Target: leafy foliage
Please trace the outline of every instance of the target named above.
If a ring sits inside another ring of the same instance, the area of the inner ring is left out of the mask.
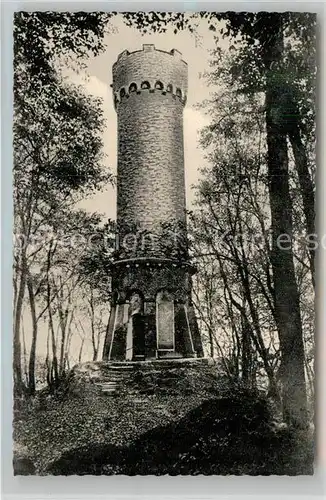
[[[103,39],[108,27],[108,21],[115,13],[91,12],[26,12],[22,11],[16,13],[14,17],[14,68],[18,68],[22,63],[26,65],[30,75],[35,83],[37,78],[39,86],[51,83],[56,77],[56,71],[54,67],[55,58],[67,56],[71,58],[73,54],[78,56],[81,60],[91,54],[96,55],[104,48]],[[17,86],[18,82],[15,70],[15,90],[18,90]]]
[[[152,395],[136,394],[130,391],[117,398],[101,396],[89,388],[84,395],[63,400],[51,399],[38,409],[26,408],[17,413],[14,437],[29,447],[29,457],[35,465],[38,474],[92,475],[135,474],[175,475],[182,474],[246,474],[250,475],[289,474],[311,474],[313,455],[309,439],[303,439],[298,444],[288,430],[280,428],[276,425],[265,398],[256,393],[232,390],[232,394],[225,391],[223,397],[207,399],[194,388],[190,394],[163,392]],[[138,377],[138,389],[143,385]]]
[[[32,83],[27,72],[23,70],[20,74],[14,109],[14,137],[15,185],[19,191],[17,195],[21,199],[25,197],[28,191],[28,185],[32,180],[37,183],[37,188],[39,195],[51,197],[47,202],[58,204],[63,197],[76,190],[93,189],[108,179],[104,171],[102,133],[104,124],[101,111],[100,101],[85,95],[80,88],[65,84],[57,79],[55,85],[44,87],[36,99],[31,91]]]
[[[32,393],[35,389],[35,360],[39,321],[48,318],[51,343],[48,338],[47,367],[50,381],[64,374],[74,324],[73,320],[76,306],[72,298],[81,293],[80,286],[84,279],[78,267],[83,248],[71,240],[75,238],[90,240],[93,232],[99,231],[100,216],[87,214],[76,209],[78,202],[113,181],[103,151],[103,112],[100,100],[86,95],[81,88],[67,83],[60,74],[58,61],[63,58],[70,61],[97,53],[104,48],[103,39],[110,14],[92,13],[20,12],[15,15],[14,31],[14,197],[15,233],[16,237],[14,269],[14,360],[15,388],[24,386],[21,370],[21,322],[27,291],[33,326],[33,335],[29,363],[28,384]],[[61,334],[59,348],[54,331],[57,326]]]

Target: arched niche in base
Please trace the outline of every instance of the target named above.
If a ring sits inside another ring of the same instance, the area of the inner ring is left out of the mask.
[[[126,360],[136,359],[145,356],[145,335],[144,312],[144,299],[141,293],[137,292],[133,292],[128,298],[129,299],[128,316],[127,336],[126,343]]]
[[[175,332],[174,309],[174,301],[173,297],[171,293],[165,290],[162,290],[157,293],[156,300],[156,320],[157,342],[157,347],[158,351],[174,351],[175,347]]]

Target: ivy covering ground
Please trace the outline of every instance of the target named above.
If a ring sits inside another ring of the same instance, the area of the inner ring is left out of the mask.
[[[285,427],[275,426],[267,400],[263,396],[229,388],[222,378],[217,382],[213,367],[201,368],[176,368],[165,372],[137,370],[131,374],[122,391],[116,396],[102,394],[97,387],[89,383],[77,384],[71,380],[69,390],[55,396],[45,395],[16,404],[14,423],[14,439],[17,450],[15,456],[17,474],[26,473],[22,469],[26,460],[33,464],[33,473],[66,475],[73,474],[235,474],[312,474],[313,450],[311,440],[302,439],[299,446]]]

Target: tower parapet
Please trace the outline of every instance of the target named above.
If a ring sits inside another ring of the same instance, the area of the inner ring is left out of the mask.
[[[117,60],[113,67],[113,90],[115,107],[124,98],[128,98],[131,93],[149,89],[156,92],[168,93],[186,103],[188,84],[188,72],[187,63],[181,59],[181,53],[174,48],[169,52],[156,49],[154,45],[150,44],[144,44],[142,50],[132,52],[124,51],[119,55]]]

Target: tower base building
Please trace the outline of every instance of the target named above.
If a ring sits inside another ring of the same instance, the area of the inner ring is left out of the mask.
[[[199,332],[190,294],[192,268],[188,264],[161,259],[144,260],[132,259],[128,261],[115,261],[113,268],[113,289],[115,290],[111,306],[111,312],[108,331],[104,349],[104,360],[139,360],[184,357],[203,357],[203,351]]]

